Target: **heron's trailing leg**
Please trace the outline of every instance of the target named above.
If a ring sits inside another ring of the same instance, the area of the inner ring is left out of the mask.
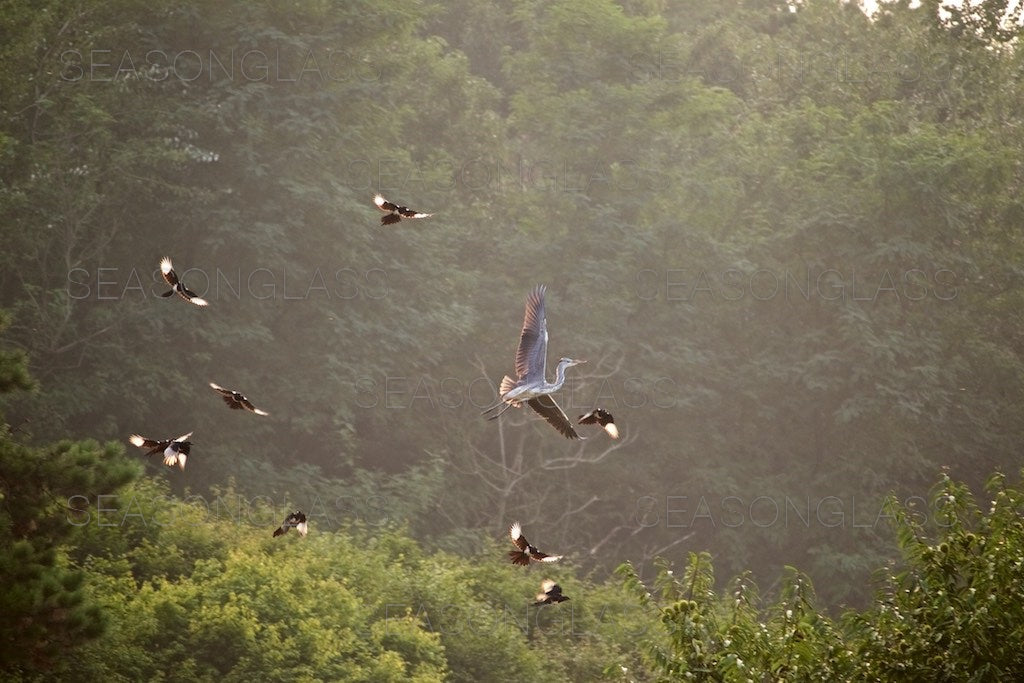
[[[510,403],[506,403],[500,411],[488,418],[488,420],[494,420],[501,416],[505,412],[516,404]]]

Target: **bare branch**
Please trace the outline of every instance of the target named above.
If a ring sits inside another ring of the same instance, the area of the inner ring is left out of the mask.
[[[114,323],[85,336],[74,340],[56,349],[52,350],[52,354],[61,354],[73,348],[79,344],[85,343],[89,340],[106,332],[114,327]]]
[[[601,547],[605,544],[618,532],[623,529],[629,528],[623,525],[618,525],[611,530],[608,534],[589,550],[589,555],[593,556],[597,554]]]
[[[656,550],[649,552],[645,552],[644,557],[644,561],[649,561],[659,556],[663,555],[663,553],[675,546],[689,539],[694,536],[696,532],[691,532],[671,543]]]
[[[595,456],[587,457],[582,456],[586,445],[580,445],[579,455],[574,456],[554,459],[542,464],[541,467],[546,470],[570,469],[582,465],[599,463],[609,455],[617,450],[626,446],[632,443],[637,439],[636,434],[631,437],[627,434],[623,439],[614,441],[603,451]]]
[[[581,512],[592,504],[600,500],[598,496],[594,495],[588,501],[575,509],[566,511],[556,520],[552,523],[552,526],[558,527],[563,520],[569,516]]]
[[[598,372],[598,369],[603,367],[608,360],[610,354],[606,354],[592,365],[587,366],[593,370],[586,372],[582,372],[578,375],[581,381],[581,386],[586,386],[586,382],[590,380],[601,379],[607,379],[615,375],[620,371],[624,361],[624,356],[620,355],[610,370],[606,371]]]

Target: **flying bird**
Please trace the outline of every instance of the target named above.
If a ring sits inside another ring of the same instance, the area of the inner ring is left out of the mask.
[[[170,257],[164,257],[161,262],[160,267],[164,280],[173,288],[169,291],[160,295],[162,297],[169,297],[176,293],[188,302],[201,307],[206,307],[209,303],[200,297],[194,292],[188,289],[180,279],[173,268]]]
[[[298,533],[303,537],[307,536],[308,530],[306,516],[302,511],[296,510],[288,515],[280,526],[273,533],[273,538],[285,534],[291,528],[295,528]]]
[[[562,555],[553,556],[542,552],[528,542],[522,533],[520,522],[514,522],[509,529],[509,534],[512,541],[518,549],[508,553],[512,563],[517,565],[526,566],[530,563],[531,559],[540,562],[555,562],[562,559]]]
[[[602,408],[595,408],[595,409],[578,417],[578,424],[599,424],[608,434],[613,439],[618,439],[619,433],[612,415]]]
[[[427,218],[434,214],[418,212],[405,206],[399,205],[389,201],[379,194],[374,197],[374,204],[387,215],[381,216],[381,225],[389,225],[397,223],[404,219],[412,219]]]
[[[511,407],[520,407],[524,402],[568,439],[581,439],[574,426],[551,396],[564,385],[566,368],[587,362],[564,357],[559,360],[556,370],[556,381],[549,384],[546,379],[546,357],[548,337],[545,310],[545,285],[539,285],[532,290],[526,301],[524,319],[520,342],[515,357],[516,380],[505,375],[499,387],[500,398],[497,404],[482,412],[486,413],[501,408],[491,419],[495,419]]]
[[[541,584],[541,592],[536,595],[535,599],[534,606],[557,603],[570,600],[570,598],[562,594],[562,590],[556,582],[550,579],[545,579]]]
[[[269,414],[266,411],[256,408],[244,395],[239,392],[221,387],[215,383],[211,382],[209,384],[215,391],[219,393],[228,407],[234,410],[245,409],[258,415],[265,416]]]
[[[163,451],[163,464],[172,467],[177,464],[180,469],[184,470],[186,462],[192,443],[188,440],[192,433],[190,432],[174,439],[154,440],[133,433],[128,439],[135,447],[150,449],[145,455],[151,455]]]

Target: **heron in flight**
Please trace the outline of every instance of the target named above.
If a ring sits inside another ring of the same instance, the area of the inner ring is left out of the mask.
[[[568,439],[581,439],[574,426],[551,396],[564,385],[566,368],[587,362],[564,357],[560,359],[556,368],[555,383],[548,383],[546,379],[546,354],[548,337],[545,312],[545,285],[538,285],[529,294],[526,301],[524,320],[520,341],[515,358],[516,380],[505,375],[499,387],[500,399],[497,404],[485,410],[485,414],[501,408],[491,419],[495,419],[511,407],[521,407],[525,403]]]

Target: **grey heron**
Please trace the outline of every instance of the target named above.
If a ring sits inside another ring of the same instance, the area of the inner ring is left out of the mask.
[[[538,285],[529,294],[526,301],[524,319],[520,342],[515,357],[516,380],[505,375],[499,387],[499,403],[482,412],[487,413],[500,408],[498,412],[488,419],[495,419],[511,407],[520,407],[522,403],[526,403],[564,436],[570,439],[581,439],[574,426],[551,396],[564,385],[566,368],[587,362],[564,357],[560,359],[556,368],[555,383],[549,383],[546,379],[546,355],[548,338],[545,309],[545,285]]]

